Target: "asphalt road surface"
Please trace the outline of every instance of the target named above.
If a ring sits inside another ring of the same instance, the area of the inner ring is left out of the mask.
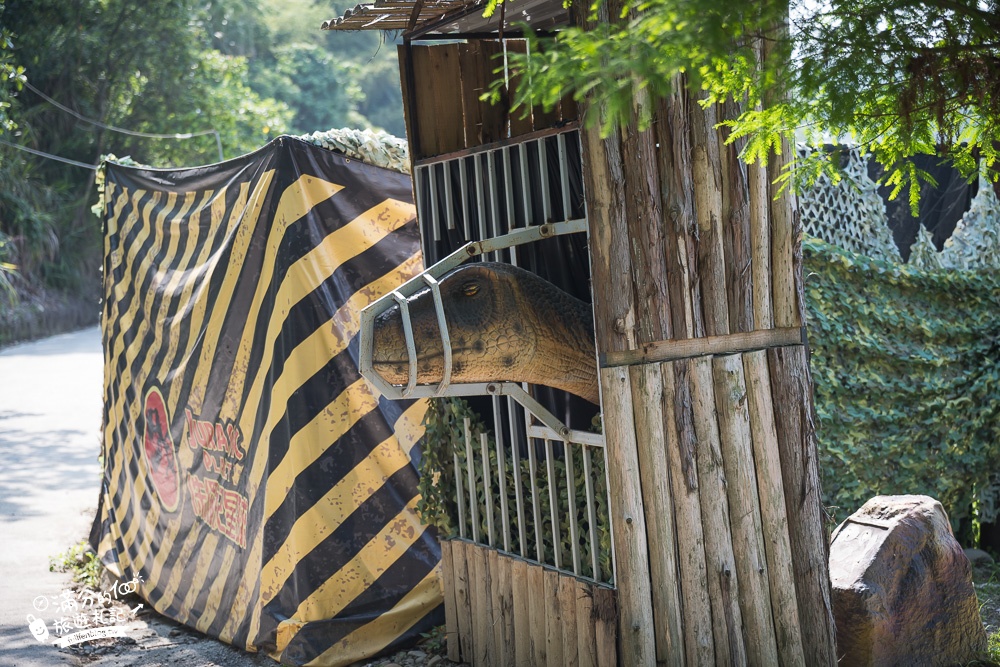
[[[91,667],[110,667],[171,665],[240,667],[278,664],[266,657],[242,652],[175,623],[145,608],[126,625],[126,637],[85,642],[61,651],[55,647],[55,603],[71,587],[70,575],[49,572],[49,561],[86,537],[95,515],[100,487],[100,433],[103,386],[103,358],[98,327],[0,350],[0,667],[48,667],[54,665],[87,665]],[[28,625],[30,620],[43,621],[50,636],[37,641]]]
[[[100,334],[97,327],[0,350],[0,664],[21,666],[74,664],[70,656],[59,652],[49,643],[37,641],[29,629],[28,615],[43,617],[34,603],[41,596],[56,597],[69,587],[69,575],[48,572],[49,560],[86,536],[97,506],[100,481],[99,446],[103,376]]]

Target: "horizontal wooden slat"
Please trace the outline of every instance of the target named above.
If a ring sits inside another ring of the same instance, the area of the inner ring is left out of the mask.
[[[681,360],[711,355],[733,354],[765,349],[805,344],[805,331],[798,327],[789,327],[696,338],[656,341],[645,344],[636,349],[608,352],[601,355],[600,362],[602,368]]]

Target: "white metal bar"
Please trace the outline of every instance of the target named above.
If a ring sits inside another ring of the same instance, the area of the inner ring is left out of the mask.
[[[540,178],[539,177],[542,194],[543,212],[543,222],[547,223],[552,221],[552,209],[551,194],[548,179],[547,146],[545,138],[541,138],[537,140]]]
[[[444,175],[444,204],[446,212],[446,223],[449,230],[455,230],[455,220],[453,204],[451,171],[455,160],[442,163]]]
[[[441,239],[439,220],[439,213],[437,203],[438,200],[435,174],[435,165],[429,165],[427,172],[427,178],[430,191],[429,195],[430,213],[430,220],[432,227],[434,241],[440,241]]]
[[[591,561],[592,577],[595,581],[601,581],[601,575],[598,554],[597,523],[596,506],[593,484],[593,475],[590,448],[584,445],[583,450],[584,469],[588,519],[588,535]]]
[[[438,322],[440,335],[442,340],[443,358],[444,367],[442,379],[435,393],[436,397],[444,395],[450,384],[452,372],[452,349],[450,336],[444,311],[443,302],[440,291],[440,284],[431,274],[423,273],[423,278],[431,290]]]
[[[457,451],[453,451],[453,457],[454,469],[456,480],[456,490],[458,510],[459,535],[462,539],[466,537],[465,516],[465,503],[462,479],[462,473]]]
[[[570,203],[570,186],[567,162],[566,138],[564,133],[557,135],[558,160],[560,172],[561,193],[563,205],[563,220],[570,219],[572,215]]]
[[[573,451],[574,447],[569,443],[564,443],[564,451],[567,491],[570,538],[572,564],[574,575],[581,576],[581,562],[579,548],[576,502],[576,486]]]
[[[412,392],[416,384],[417,367],[416,362],[416,354],[411,320],[409,312],[407,299],[402,295],[397,292],[393,292],[392,297],[400,307],[409,366],[408,371],[408,381],[406,386],[402,391],[402,396],[406,397]]]
[[[496,457],[497,461],[498,491],[500,498],[501,524],[503,547],[504,551],[510,552],[510,523],[507,493],[507,471],[504,441],[500,422],[499,397],[494,397],[494,413]]]
[[[488,438],[485,433],[480,433],[480,450],[482,461],[482,465],[484,484],[484,494],[487,523],[487,530],[488,542],[491,547],[496,546],[494,526],[494,507],[491,478],[491,467],[489,457]]]
[[[505,199],[507,215],[507,227],[506,232],[512,231],[515,227],[516,219],[513,213],[514,209],[514,196],[511,173],[510,151],[511,147],[507,146],[502,149],[503,168],[505,195]]]
[[[478,218],[478,232],[480,241],[487,239],[486,222],[485,218],[487,213],[483,194],[482,173],[480,154],[474,156],[474,171]]]
[[[495,250],[524,244],[555,236],[572,233],[587,232],[589,222],[584,218],[536,226],[525,229],[519,229],[503,235],[481,241],[468,242],[423,272],[439,278],[472,257],[488,253]],[[422,276],[418,275],[401,285],[396,291],[406,296],[410,296],[424,287]],[[366,307],[365,311],[372,310],[378,315],[392,305],[383,302],[389,297],[383,297]],[[381,309],[376,308],[381,305]]]
[[[552,524],[553,556],[554,564],[557,569],[562,569],[562,556],[561,533],[559,522],[558,492],[557,488],[558,478],[555,474],[553,456],[552,440],[546,439],[545,444],[546,469],[550,511],[550,517]]]
[[[417,167],[414,171],[414,189],[416,201],[418,224],[422,226],[427,216],[425,201],[421,194],[421,189],[423,181],[423,173],[426,167]],[[428,257],[428,236],[421,232],[420,239],[422,254],[424,257]],[[431,236],[433,238],[433,230]]]
[[[532,210],[531,202],[532,198],[532,192],[529,181],[529,173],[527,152],[527,142],[519,144],[520,171],[522,190],[522,198],[525,221],[525,226],[531,226],[534,222],[531,214]]]
[[[464,239],[467,241],[471,240],[471,236],[470,223],[468,209],[468,191],[465,158],[458,158],[460,181],[460,185],[462,205],[462,220],[464,235]]]
[[[423,277],[424,273],[439,278],[471,257],[489,252],[495,247],[501,248],[532,242],[544,238],[568,233],[583,232],[587,230],[587,219],[577,219],[569,221],[520,229],[502,236],[487,240],[467,243],[419,275],[409,280],[391,293],[375,301],[363,310],[361,316],[361,326],[359,371],[381,393],[391,399],[398,399],[404,396],[400,388],[385,381],[373,368],[374,319],[392,306],[396,295],[408,297],[425,288],[427,284]],[[436,389],[433,385],[423,385],[410,391],[406,396],[423,397],[435,395]],[[450,393],[456,391],[452,386],[449,395],[473,395],[469,393]],[[430,393],[418,393],[422,387],[431,387]]]
[[[587,231],[587,222],[586,218],[581,218],[562,222],[545,224],[524,229],[518,229],[507,234],[476,243],[470,245],[478,246],[479,252],[484,253],[498,249],[522,244],[541,239],[568,233]]]
[[[499,227],[500,227],[499,219],[498,196],[497,189],[499,185],[497,179],[496,171],[494,161],[494,152],[492,151],[484,154],[487,162],[487,177],[489,182],[490,198],[490,226],[492,230],[491,238],[500,235]],[[500,248],[493,251],[492,261],[500,261]]]
[[[536,550],[536,559],[539,563],[543,563],[543,546],[541,530],[541,513],[538,495],[537,474],[537,456],[535,450],[534,444],[529,438],[528,443],[529,477],[529,481],[531,490],[535,540]]]
[[[509,403],[510,410],[508,416],[508,421],[510,425],[512,456],[514,471],[515,498],[518,523],[519,551],[522,557],[527,557],[527,550],[525,516],[523,493],[523,483],[521,469],[521,463],[519,447],[519,439],[516,435],[515,424],[515,413],[510,398]]]
[[[470,418],[464,418],[464,435],[466,450],[466,456],[470,507],[471,529],[472,542],[479,543],[479,522],[477,490],[475,479],[474,462],[473,451],[472,453]]]
[[[605,445],[604,437],[602,434],[576,430],[570,430],[565,438],[545,425],[531,424],[528,428],[528,436],[542,439],[547,438],[561,440],[565,440],[574,443],[603,448]]]
[[[602,450],[601,453],[605,475],[605,483],[604,487],[605,491],[605,507],[611,507],[608,503],[608,490],[610,489],[609,474],[606,452]],[[611,538],[611,564],[612,570],[610,579],[617,582],[617,568],[615,551],[613,537]],[[614,534],[614,530],[613,526],[614,518],[610,510],[607,515],[609,533],[612,537]]]

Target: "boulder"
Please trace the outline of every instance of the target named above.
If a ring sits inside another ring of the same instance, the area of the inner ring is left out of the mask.
[[[989,567],[994,565],[995,561],[988,553],[979,549],[971,548],[965,548],[964,552],[969,560],[973,567]]]
[[[903,665],[910,666],[963,664],[978,657],[986,648],[986,635],[980,616],[968,558],[954,538],[946,512],[938,501],[927,496],[907,495],[874,497],[834,531],[830,553],[830,569],[840,665],[861,666]]]

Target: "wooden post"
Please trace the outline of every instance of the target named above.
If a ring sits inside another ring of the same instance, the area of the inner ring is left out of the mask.
[[[684,662],[683,615],[677,568],[677,547],[672,496],[670,488],[671,476],[667,459],[668,444],[665,436],[662,406],[663,384],[659,365],[649,364],[630,368],[637,441],[643,444],[639,448],[639,466],[643,497],[646,504],[646,526],[649,543],[656,546],[650,549],[650,566],[657,663],[678,665]],[[661,397],[659,404],[642,400],[646,396]]]
[[[616,605],[616,597],[614,591],[601,587],[595,587],[593,595],[593,621],[595,630],[597,651],[596,656],[596,662],[599,667],[608,667],[619,664],[617,657],[617,638],[616,631],[619,615]]]
[[[461,652],[459,642],[458,613],[455,595],[455,573],[454,560],[452,554],[452,542],[448,540],[441,540],[442,585],[444,600],[446,623],[446,634],[448,657],[452,662],[461,662]]]
[[[530,621],[529,600],[532,594],[529,584],[528,565],[524,560],[514,559],[511,572],[512,594],[512,610],[514,626],[514,652],[516,665],[533,665],[531,642],[532,627]]]
[[[460,541],[452,541],[452,555],[455,566],[455,594],[459,633],[461,658],[464,662],[474,660],[472,640],[472,608],[468,564],[468,543]]]
[[[790,667],[806,665],[799,622],[794,573],[781,469],[766,353],[761,351],[744,354],[743,358],[747,387],[747,393],[764,537],[769,567],[769,582],[779,658],[782,665]]]
[[[531,648],[531,657],[529,663],[538,667],[547,665],[546,642],[546,604],[544,598],[544,570],[540,567],[532,566],[527,568],[528,578],[529,622],[529,633]]]
[[[600,370],[604,412],[604,431],[607,444],[609,491],[617,572],[616,583],[619,595],[619,637],[622,665],[645,665],[655,663],[655,643],[645,515],[639,479],[638,448],[633,420],[633,409],[628,371],[622,368],[609,368]]]
[[[474,663],[478,667],[488,667],[495,664],[496,653],[493,649],[493,625],[492,610],[490,602],[490,575],[486,553],[488,548],[479,545],[467,545],[468,562],[472,564],[469,569],[472,594],[472,627]]]
[[[559,586],[560,574],[554,570],[544,570],[543,598],[545,607],[544,638],[546,650],[546,665],[564,665],[562,640],[563,636],[562,609],[559,594]]]
[[[708,592],[712,603],[716,658],[719,664],[746,664],[747,658],[742,632],[743,621],[739,601],[740,590],[733,551],[731,525],[726,497],[726,480],[716,417],[711,362],[707,357],[690,362],[695,433],[697,437],[698,483],[705,543]]]
[[[579,665],[578,652],[578,631],[576,615],[576,582],[571,576],[559,575],[559,583],[558,596],[562,626],[561,646],[562,650],[562,663],[569,665]]]
[[[778,656],[770,597],[768,564],[766,557],[746,398],[747,391],[740,354],[715,357],[712,363],[713,379],[718,412],[721,447],[731,521],[733,549],[740,590],[739,601],[743,620],[749,663],[756,665],[778,665]]]
[[[677,543],[685,546],[678,550],[678,566],[684,616],[683,630],[686,664],[691,665],[715,665],[711,604],[708,592],[704,537],[700,509],[693,408],[687,376],[689,364],[669,362],[661,365],[663,385],[662,411],[664,415],[672,497],[674,502]]]
[[[576,610],[575,616],[577,625],[577,654],[579,667],[597,667],[597,641],[593,616],[594,612],[593,603],[593,587],[578,580],[574,583],[576,588],[575,594]]]
[[[502,666],[517,664],[515,653],[513,606],[513,584],[511,576],[512,559],[502,555],[493,549],[489,551],[489,564],[492,582],[494,646],[497,653],[497,659],[495,663]]]
[[[776,425],[795,579],[806,665],[836,665],[835,631],[828,566],[829,552],[821,497],[814,420],[811,399],[812,387],[805,347],[772,349],[768,354],[774,405],[798,406],[775,411]]]

